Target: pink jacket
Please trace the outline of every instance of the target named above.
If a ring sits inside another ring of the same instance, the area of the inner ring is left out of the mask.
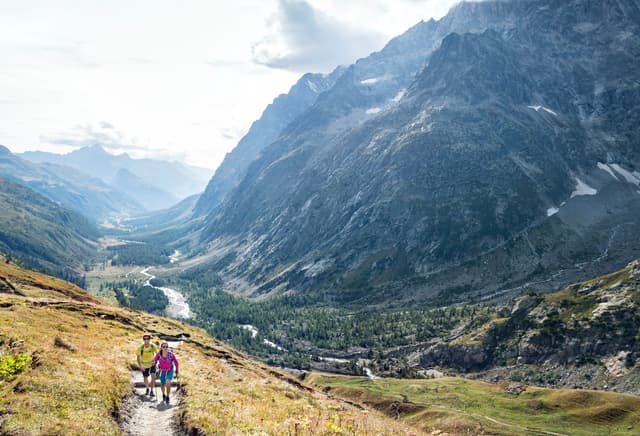
[[[178,360],[172,352],[168,352],[168,357],[163,357],[159,351],[155,356],[153,362],[154,366],[159,362],[158,368],[162,373],[172,370],[173,366],[175,366],[175,371],[178,372],[179,368]]]

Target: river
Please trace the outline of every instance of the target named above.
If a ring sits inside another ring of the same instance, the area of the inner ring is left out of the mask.
[[[148,267],[139,272],[149,278],[145,281],[144,286],[149,286],[161,290],[166,295],[169,300],[169,304],[167,307],[167,312],[169,316],[176,318],[182,318],[187,319],[193,317],[185,297],[181,293],[171,288],[154,286],[149,282],[156,277],[148,272],[152,267]]]

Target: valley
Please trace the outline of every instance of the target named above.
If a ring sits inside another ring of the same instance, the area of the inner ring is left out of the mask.
[[[185,57],[149,63],[140,53],[121,63],[149,72],[180,76],[180,87],[156,89],[155,79],[134,87],[155,103],[145,119],[116,92],[111,96],[129,129],[149,129],[142,138],[127,136],[106,119],[60,133],[40,131],[41,150],[0,146],[0,434],[150,434],[165,426],[171,434],[378,435],[634,435],[640,430],[640,0],[492,0],[456,2],[444,15],[419,21],[355,61],[305,74],[288,64],[313,59],[317,35],[343,35],[327,13],[337,2],[270,2],[272,31],[287,33],[291,40],[255,36],[250,63],[212,58],[195,62]],[[134,352],[143,334],[151,334],[156,345],[169,340],[180,363],[179,393],[171,407],[162,408],[143,394]],[[217,85],[249,71],[252,85],[231,86],[214,96],[207,85],[197,94],[207,114],[191,113],[192,100],[169,101],[192,84],[181,68],[204,68],[193,79],[229,69],[209,81]],[[266,44],[293,44],[296,31],[315,42],[292,52],[264,50]],[[219,154],[216,171],[183,162],[197,147],[200,165]],[[379,15],[409,7],[428,8],[427,2],[399,2],[385,9],[380,1]],[[256,113],[244,106],[258,91],[272,94]],[[288,70],[289,81],[256,82],[258,76]],[[74,61],[73,73],[102,68],[99,63]],[[181,131],[179,138],[155,134],[164,129]],[[168,123],[156,119],[162,111],[173,111]],[[258,118],[239,126],[247,112]],[[74,83],[64,94],[81,94]],[[345,49],[339,42],[324,55]],[[231,8],[212,2],[218,13]]]
[[[263,364],[210,337],[202,330],[184,323],[110,305],[61,280],[19,268],[0,259],[0,276],[4,279],[0,295],[0,431],[10,434],[30,432],[78,434],[145,431],[135,414],[130,373],[134,361],[133,352],[143,332],[152,334],[155,340],[181,340],[181,345],[175,351],[181,362],[180,379],[181,401],[172,407],[177,409],[172,426],[179,432],[250,434],[261,431],[270,434],[414,434],[418,435],[491,434],[497,435],[546,434],[552,435],[635,434],[640,423],[640,404],[637,396],[594,390],[542,389],[521,381],[508,381],[492,384],[462,378],[412,379],[343,376],[318,372],[302,372],[296,377]],[[108,350],[109,359],[94,359]],[[32,413],[33,404],[38,404],[38,414]],[[110,377],[110,383],[104,383],[105,373]],[[10,363],[27,361],[27,366]]]

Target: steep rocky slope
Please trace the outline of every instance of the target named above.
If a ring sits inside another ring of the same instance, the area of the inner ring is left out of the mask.
[[[438,367],[463,372],[478,372],[477,376],[491,381],[510,380],[553,386],[608,389],[640,395],[640,336],[640,260],[635,260],[620,271],[572,285],[561,291],[545,295],[534,294],[521,297],[498,309],[493,319],[486,324],[473,327],[469,326],[447,341],[425,344],[404,356],[424,368]]]
[[[461,4],[440,21],[422,24],[431,31],[395,52],[393,42],[384,50],[349,67],[330,90],[320,95],[314,105],[287,127],[280,137],[265,149],[227,200],[210,214],[204,236],[229,287],[249,295],[323,288],[334,301],[357,304],[396,301],[448,301],[516,295],[532,284],[546,289],[616,267],[640,254],[632,240],[638,237],[637,217],[640,212],[640,156],[637,143],[640,55],[640,8],[637,1],[532,1]],[[401,60],[410,52],[429,63],[415,78]],[[456,33],[455,25],[479,16],[473,33]],[[416,36],[422,27],[416,27],[406,35]]]

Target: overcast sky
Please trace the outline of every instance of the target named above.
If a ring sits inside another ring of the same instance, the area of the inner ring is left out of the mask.
[[[126,152],[135,157],[151,157],[181,160],[194,165],[216,168],[276,95],[287,91],[304,72],[328,72],[340,64],[346,65],[383,47],[386,42],[421,20],[442,17],[457,0],[55,0],[0,0],[0,143],[13,151],[42,150],[64,153],[85,145],[99,144],[116,153]]]

